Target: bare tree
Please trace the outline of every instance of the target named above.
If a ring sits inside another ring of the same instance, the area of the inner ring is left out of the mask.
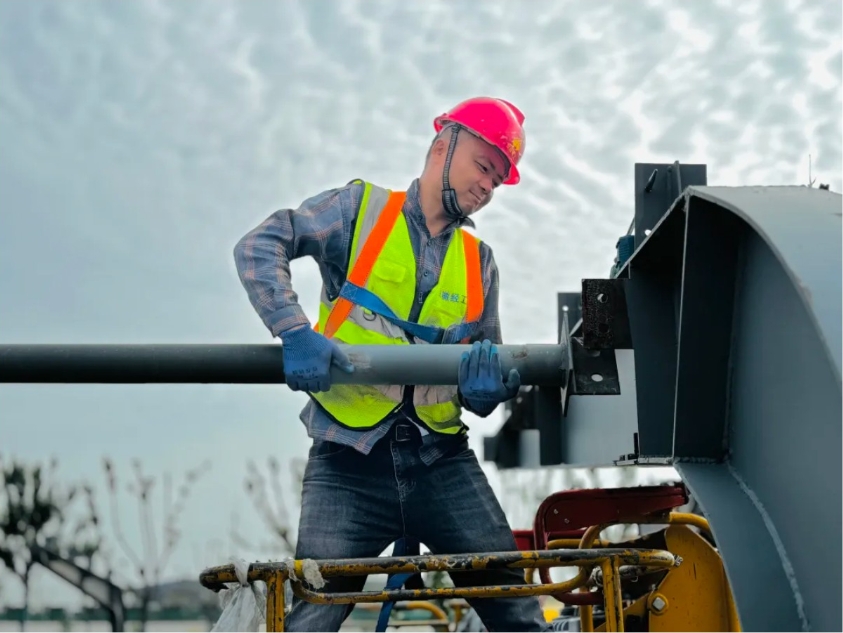
[[[31,572],[36,563],[32,554],[33,547],[43,547],[90,569],[102,543],[98,528],[99,520],[89,487],[75,485],[61,486],[54,480],[58,464],[56,459],[51,460],[46,471],[41,464],[30,465],[14,460],[7,462],[0,457],[0,475],[3,479],[0,494],[0,561],[21,581],[24,591],[21,630],[25,629],[29,609]],[[73,521],[70,516],[74,501],[81,491],[88,498],[87,511]]]
[[[128,581],[135,586],[134,592],[139,601],[141,618],[140,630],[145,632],[151,601],[181,536],[178,525],[193,486],[210,465],[207,461],[198,467],[187,471],[183,482],[173,496],[173,482],[170,473],[163,474],[162,495],[162,505],[163,521],[160,534],[156,533],[156,521],[152,501],[155,478],[144,474],[139,460],[133,460],[132,467],[135,478],[126,485],[126,491],[137,500],[141,542],[140,548],[133,548],[126,537],[120,519],[118,504],[119,485],[115,466],[110,459],[104,458],[104,466],[109,494],[112,524],[115,539],[127,557],[137,576],[137,582]]]
[[[298,517],[298,510],[301,500],[301,489],[306,461],[301,459],[292,459],[289,463],[289,477],[286,484],[293,490],[286,493],[280,464],[275,457],[269,457],[266,475],[262,472],[254,462],[250,460],[247,465],[247,476],[244,486],[253,506],[270,535],[270,540],[256,545],[244,537],[239,531],[239,518],[236,514],[232,515],[231,539],[237,546],[251,551],[272,552],[284,556],[293,556],[295,552]]]

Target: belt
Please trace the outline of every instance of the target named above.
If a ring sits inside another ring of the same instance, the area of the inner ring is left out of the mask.
[[[404,442],[416,440],[420,438],[420,434],[418,428],[413,425],[414,424],[401,422],[394,425],[392,430],[392,434],[396,442]]]

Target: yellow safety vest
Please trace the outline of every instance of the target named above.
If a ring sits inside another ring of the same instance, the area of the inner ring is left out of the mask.
[[[350,250],[347,279],[339,296],[331,300],[323,284],[317,329],[329,338],[352,345],[411,345],[407,332],[394,319],[407,321],[416,296],[416,262],[403,209],[406,192],[393,192],[363,181],[364,189]],[[445,256],[439,280],[424,302],[418,320],[419,325],[445,330],[444,343],[468,342],[466,335],[482,316],[484,300],[478,240],[464,229],[458,229],[454,233]],[[338,423],[349,428],[363,430],[375,427],[402,404],[406,387],[402,385],[356,385],[334,384],[329,391],[309,394]],[[435,432],[454,434],[462,428],[456,386],[430,386],[416,385],[413,392],[413,403],[417,418]],[[354,292],[361,288],[382,301],[394,320],[356,304]],[[413,344],[429,344],[425,340],[413,335]]]

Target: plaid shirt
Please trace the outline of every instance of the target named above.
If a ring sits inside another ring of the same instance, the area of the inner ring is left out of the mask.
[[[297,296],[292,287],[289,262],[299,257],[310,256],[317,262],[321,276],[330,296],[336,296],[346,278],[346,265],[358,209],[363,190],[363,184],[350,183],[344,187],[329,190],[308,199],[297,209],[278,210],[239,241],[234,251],[238,274],[252,304],[274,338],[295,327],[310,323],[297,302]],[[417,267],[416,287],[419,301],[415,302],[410,320],[417,319],[423,302],[438,280],[450,239],[459,223],[453,223],[435,237],[431,237],[419,202],[418,179],[408,188],[403,212],[406,218]],[[355,431],[336,425],[313,401],[309,401],[300,416],[311,438],[346,444],[365,454],[390,430],[395,422],[410,420],[401,410],[370,431]],[[489,339],[494,343],[502,342],[498,309],[498,274],[491,248],[481,241],[480,252],[485,301],[480,326],[473,340]],[[423,440],[420,455],[424,463],[431,463],[453,444],[452,436],[430,433],[422,428]],[[463,223],[474,226],[467,218]]]

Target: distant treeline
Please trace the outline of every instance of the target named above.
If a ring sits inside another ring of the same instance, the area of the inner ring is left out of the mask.
[[[27,616],[27,621],[50,621],[54,622],[71,621],[109,621],[109,613],[102,609],[90,607],[71,611],[63,608],[50,608],[35,612],[30,612]],[[150,611],[146,620],[155,621],[182,621],[203,620],[214,622],[219,617],[220,611],[216,609],[212,614],[207,607],[204,609],[175,608],[155,609]],[[0,611],[0,621],[9,621],[20,622],[24,614],[23,608],[9,608]],[[129,608],[127,612],[127,621],[140,621],[142,616],[141,608]]]

